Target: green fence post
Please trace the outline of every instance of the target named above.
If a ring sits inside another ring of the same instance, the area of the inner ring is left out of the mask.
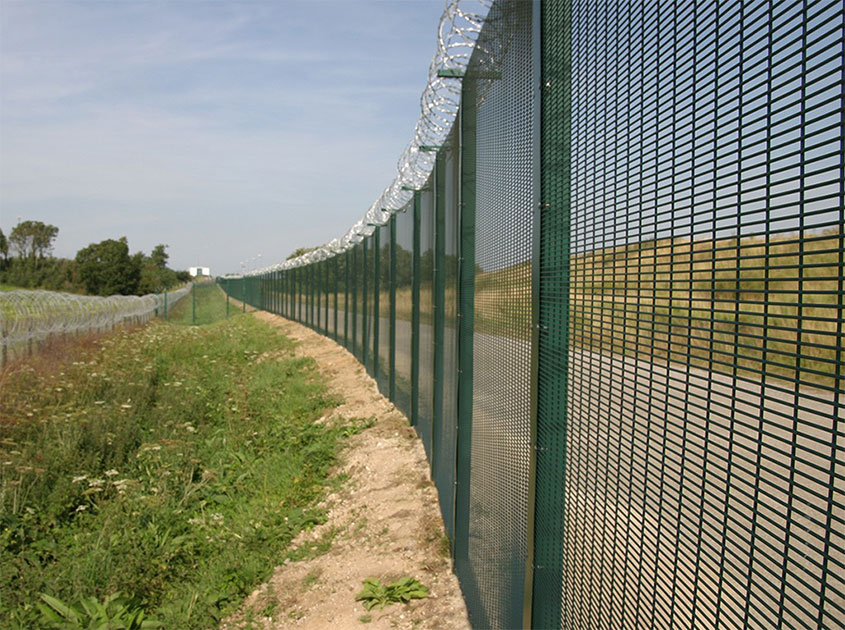
[[[227,278],[226,281],[226,318],[230,317],[229,316],[230,304],[230,279]]]
[[[358,298],[357,293],[358,266],[357,253],[360,245],[356,245],[352,250],[352,292],[351,290],[352,304],[351,316],[352,320],[351,331],[352,354],[357,357],[357,350],[356,345],[358,340],[357,327]]]
[[[245,314],[246,311],[246,281],[247,281],[246,277],[241,277],[241,293],[242,309]]]
[[[532,483],[534,492],[529,494],[529,505],[527,538],[529,545],[526,567],[526,607],[523,620],[526,627],[560,627],[562,622],[563,554],[564,550],[566,445],[569,356],[570,224],[571,150],[570,138],[571,110],[571,4],[535,1],[533,5],[533,69],[536,77],[533,102],[535,175],[532,283],[532,450]]]
[[[454,545],[455,569],[459,576],[473,575],[469,557],[471,494],[472,421],[473,411],[474,325],[476,198],[476,155],[477,79],[467,77],[463,82],[459,117],[461,174],[460,179],[460,232],[459,255],[458,344],[458,425],[456,451],[455,523]]]
[[[396,348],[396,282],[397,278],[396,271],[396,216],[392,215],[390,221],[390,228],[389,271],[390,275],[389,282],[390,301],[389,322],[389,399],[395,402],[395,370]]]

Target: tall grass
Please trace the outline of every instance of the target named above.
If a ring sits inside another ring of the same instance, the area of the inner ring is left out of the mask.
[[[337,401],[329,396],[311,361],[294,357],[291,342],[251,317],[235,316],[208,326],[193,327],[157,322],[136,331],[123,331],[72,352],[73,360],[42,356],[14,366],[2,374],[0,404],[0,617],[7,628],[37,628],[43,623],[35,604],[43,593],[71,604],[89,596],[102,600],[116,592],[124,593],[169,628],[208,628],[228,612],[279,562],[296,533],[323,518],[315,503],[324,491],[327,473],[334,458],[337,431],[312,422]]]

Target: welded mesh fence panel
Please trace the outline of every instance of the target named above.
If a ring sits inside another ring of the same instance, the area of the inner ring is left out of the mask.
[[[436,421],[433,432],[433,447],[432,474],[440,496],[440,503],[447,534],[453,541],[454,529],[455,474],[457,427],[458,348],[457,323],[458,227],[459,210],[458,163],[459,152],[457,128],[451,135],[447,145],[438,155],[437,176],[438,214],[435,264],[436,270],[436,300],[441,304],[436,330],[438,341],[438,369],[435,374],[439,381],[435,391],[440,393],[435,408]]]
[[[377,228],[373,235],[368,238],[367,263],[365,271],[367,280],[367,301],[366,346],[367,350],[365,367],[371,376],[376,377],[375,368],[377,364],[378,319],[379,297],[379,283],[376,273],[379,262],[378,257],[380,246],[381,245]]]
[[[310,327],[314,327],[314,313],[315,315],[314,301],[315,295],[314,278],[315,264],[305,267],[303,275],[305,298],[305,324]]]
[[[360,328],[358,324],[359,301],[358,298],[359,275],[358,271],[360,267],[360,245],[352,248],[348,251],[348,264],[347,317],[347,330],[346,345],[347,349],[357,357],[357,342]]]
[[[562,606],[564,627],[842,627],[845,516],[842,432],[842,5],[838,2],[766,2],[650,5],[573,2],[571,37],[571,128],[562,116],[544,129],[551,143],[571,133],[571,255],[569,408],[563,489],[565,520]],[[548,28],[546,46],[565,45],[559,30]],[[556,102],[552,84],[546,103]]]
[[[316,310],[315,317],[315,326],[318,332],[325,333],[325,291],[324,282],[325,284],[324,271],[325,261],[321,261],[313,265],[314,271],[313,284],[314,282],[315,306]]]
[[[413,247],[413,202],[409,202],[403,211],[396,214],[394,219],[396,223],[395,280],[396,285],[395,294],[395,380],[395,405],[411,419],[412,360],[412,313],[413,307],[412,286],[413,282],[412,269]]]
[[[385,396],[390,396],[391,334],[391,302],[392,296],[390,279],[391,275],[391,223],[378,228],[380,245],[379,256],[379,267],[377,277],[379,336],[377,346],[378,360],[376,378],[380,390]]]
[[[434,280],[435,211],[434,176],[432,176],[420,194],[419,263],[420,271],[419,284],[419,375],[417,387],[418,395],[418,404],[416,418],[417,428],[430,458],[432,453],[431,448],[434,393],[434,303],[433,298]]]
[[[472,619],[478,626],[521,627],[523,607],[522,593],[528,541],[526,533],[529,489],[531,360],[530,335],[531,286],[530,281],[533,181],[535,164],[532,154],[532,122],[531,3],[515,2],[495,5],[466,75],[492,78],[476,80],[477,101],[462,106],[476,109],[476,206],[475,263],[475,283],[472,434],[470,479],[469,556],[466,579],[477,585],[476,593],[466,595]]]
[[[343,272],[342,276],[343,282],[343,345],[348,349],[350,348],[351,320],[351,306],[350,297],[351,293],[352,263],[353,250],[347,250],[343,255]]]

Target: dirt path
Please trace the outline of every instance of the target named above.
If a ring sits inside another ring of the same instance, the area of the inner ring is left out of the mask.
[[[304,551],[305,558],[276,567],[272,578],[250,596],[240,612],[220,625],[224,630],[286,628],[336,629],[357,628],[434,628],[446,630],[470,628],[466,610],[451,563],[434,487],[422,445],[404,415],[379,393],[375,383],[356,359],[339,345],[303,326],[264,312],[255,312],[255,317],[280,328],[285,335],[299,342],[296,354],[314,358],[332,389],[346,401],[323,421],[330,422],[337,418],[376,418],[372,426],[348,438],[336,473],[349,477],[326,501],[327,522],[304,534],[293,543]],[[368,612],[355,598],[365,578],[375,577],[386,583],[405,576],[413,576],[429,588],[429,597]],[[306,551],[316,545],[324,547],[331,543],[326,553]]]

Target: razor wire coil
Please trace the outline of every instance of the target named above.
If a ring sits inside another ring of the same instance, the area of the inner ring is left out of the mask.
[[[437,30],[437,48],[429,67],[428,80],[420,100],[420,116],[416,124],[412,138],[398,160],[396,176],[359,220],[342,236],[298,257],[243,274],[229,274],[223,277],[236,278],[246,276],[259,276],[266,273],[298,267],[321,261],[353,247],[405,206],[412,197],[414,191],[424,186],[435,164],[436,152],[428,148],[444,145],[458,112],[461,94],[461,83],[459,79],[465,72],[493,0],[447,0]]]
[[[165,294],[152,294],[141,296],[126,296],[118,295],[106,297],[90,296],[39,290],[21,290],[0,293],[0,346],[11,347],[31,341],[40,341],[54,335],[85,332],[108,329],[129,320],[148,320],[165,307]],[[168,304],[174,305],[189,293],[191,288],[190,284],[167,294]]]

